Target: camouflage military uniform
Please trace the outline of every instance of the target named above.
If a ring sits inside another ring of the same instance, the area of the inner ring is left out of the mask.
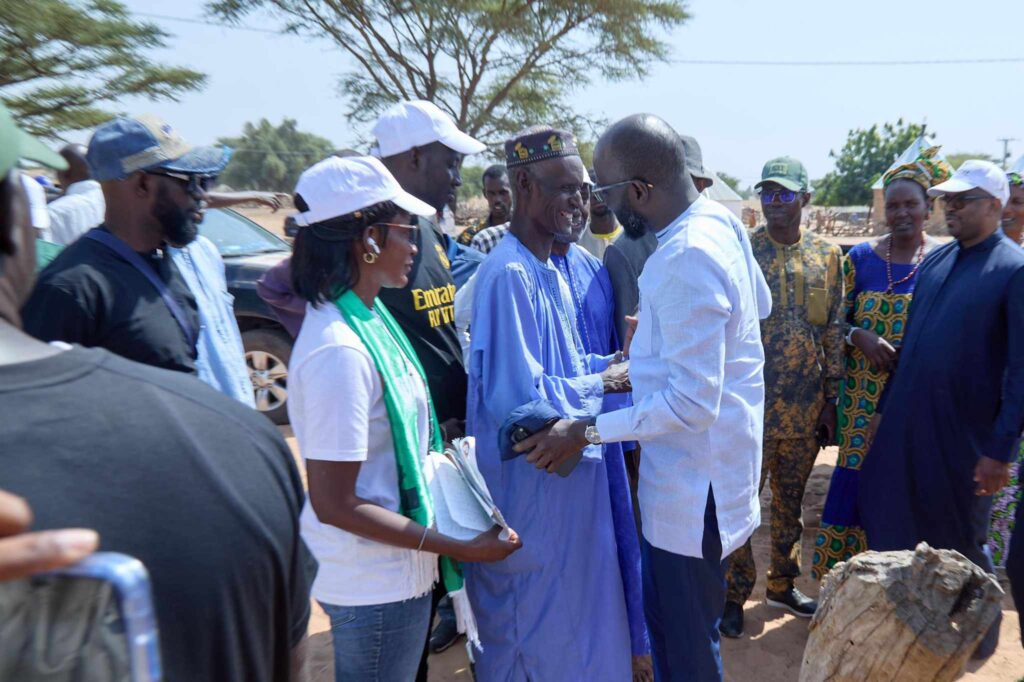
[[[457,243],[469,247],[475,235],[490,226],[490,216],[488,215],[483,218],[475,224],[467,228],[460,233],[456,239]]]
[[[771,316],[760,324],[765,355],[765,384],[766,388],[763,459],[760,488],[769,477],[772,495],[770,515],[771,559],[767,573],[769,591],[786,592],[800,573],[801,506],[806,483],[819,449],[815,432],[819,416],[827,400],[835,400],[843,370],[843,341],[842,328],[843,282],[840,272],[841,249],[816,235],[802,230],[798,243],[787,246],[773,241],[763,226],[751,236],[752,249],[774,296]],[[756,569],[749,541],[729,557],[727,601],[743,604],[752,593],[756,577]]]

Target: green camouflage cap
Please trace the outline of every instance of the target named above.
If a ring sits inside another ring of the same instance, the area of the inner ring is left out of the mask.
[[[0,178],[4,178],[16,165],[19,159],[31,160],[53,169],[62,170],[67,168],[67,163],[61,156],[27,133],[17,127],[10,112],[4,105],[0,103]]]
[[[753,187],[757,190],[766,183],[771,182],[778,184],[789,190],[799,192],[808,192],[810,188],[807,171],[801,162],[791,157],[779,157],[769,161],[763,166],[762,179]]]

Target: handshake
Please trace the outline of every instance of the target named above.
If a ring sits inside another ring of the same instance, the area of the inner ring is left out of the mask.
[[[539,469],[552,473],[559,472],[564,464],[575,456],[588,445],[597,443],[587,438],[587,428],[594,425],[594,419],[573,420],[569,419],[560,419],[515,443],[513,450],[517,453],[528,453],[526,459]],[[606,369],[600,374],[605,394],[624,393],[632,390],[629,374],[629,361],[618,352]]]

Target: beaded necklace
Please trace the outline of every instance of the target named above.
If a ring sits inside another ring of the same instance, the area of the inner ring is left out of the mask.
[[[925,246],[925,241],[923,237],[918,251],[915,263],[909,274],[897,281],[893,281],[891,254],[892,239],[892,235],[889,235],[887,240],[886,259],[887,288],[886,293],[893,293],[895,288],[912,279],[915,275],[923,259]]]

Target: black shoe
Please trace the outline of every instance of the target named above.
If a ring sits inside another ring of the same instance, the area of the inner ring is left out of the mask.
[[[791,613],[799,617],[806,618],[811,618],[815,613],[817,609],[817,602],[804,594],[794,587],[784,592],[778,592],[768,591],[766,595],[767,604],[774,607],[786,609]]]
[[[743,609],[741,604],[727,601],[719,627],[719,631],[721,635],[729,638],[738,638],[742,636],[743,632]]]
[[[449,648],[457,642],[461,636],[457,629],[455,618],[446,619],[441,617],[430,638],[429,643],[429,649],[431,653],[437,654],[442,652]]]

